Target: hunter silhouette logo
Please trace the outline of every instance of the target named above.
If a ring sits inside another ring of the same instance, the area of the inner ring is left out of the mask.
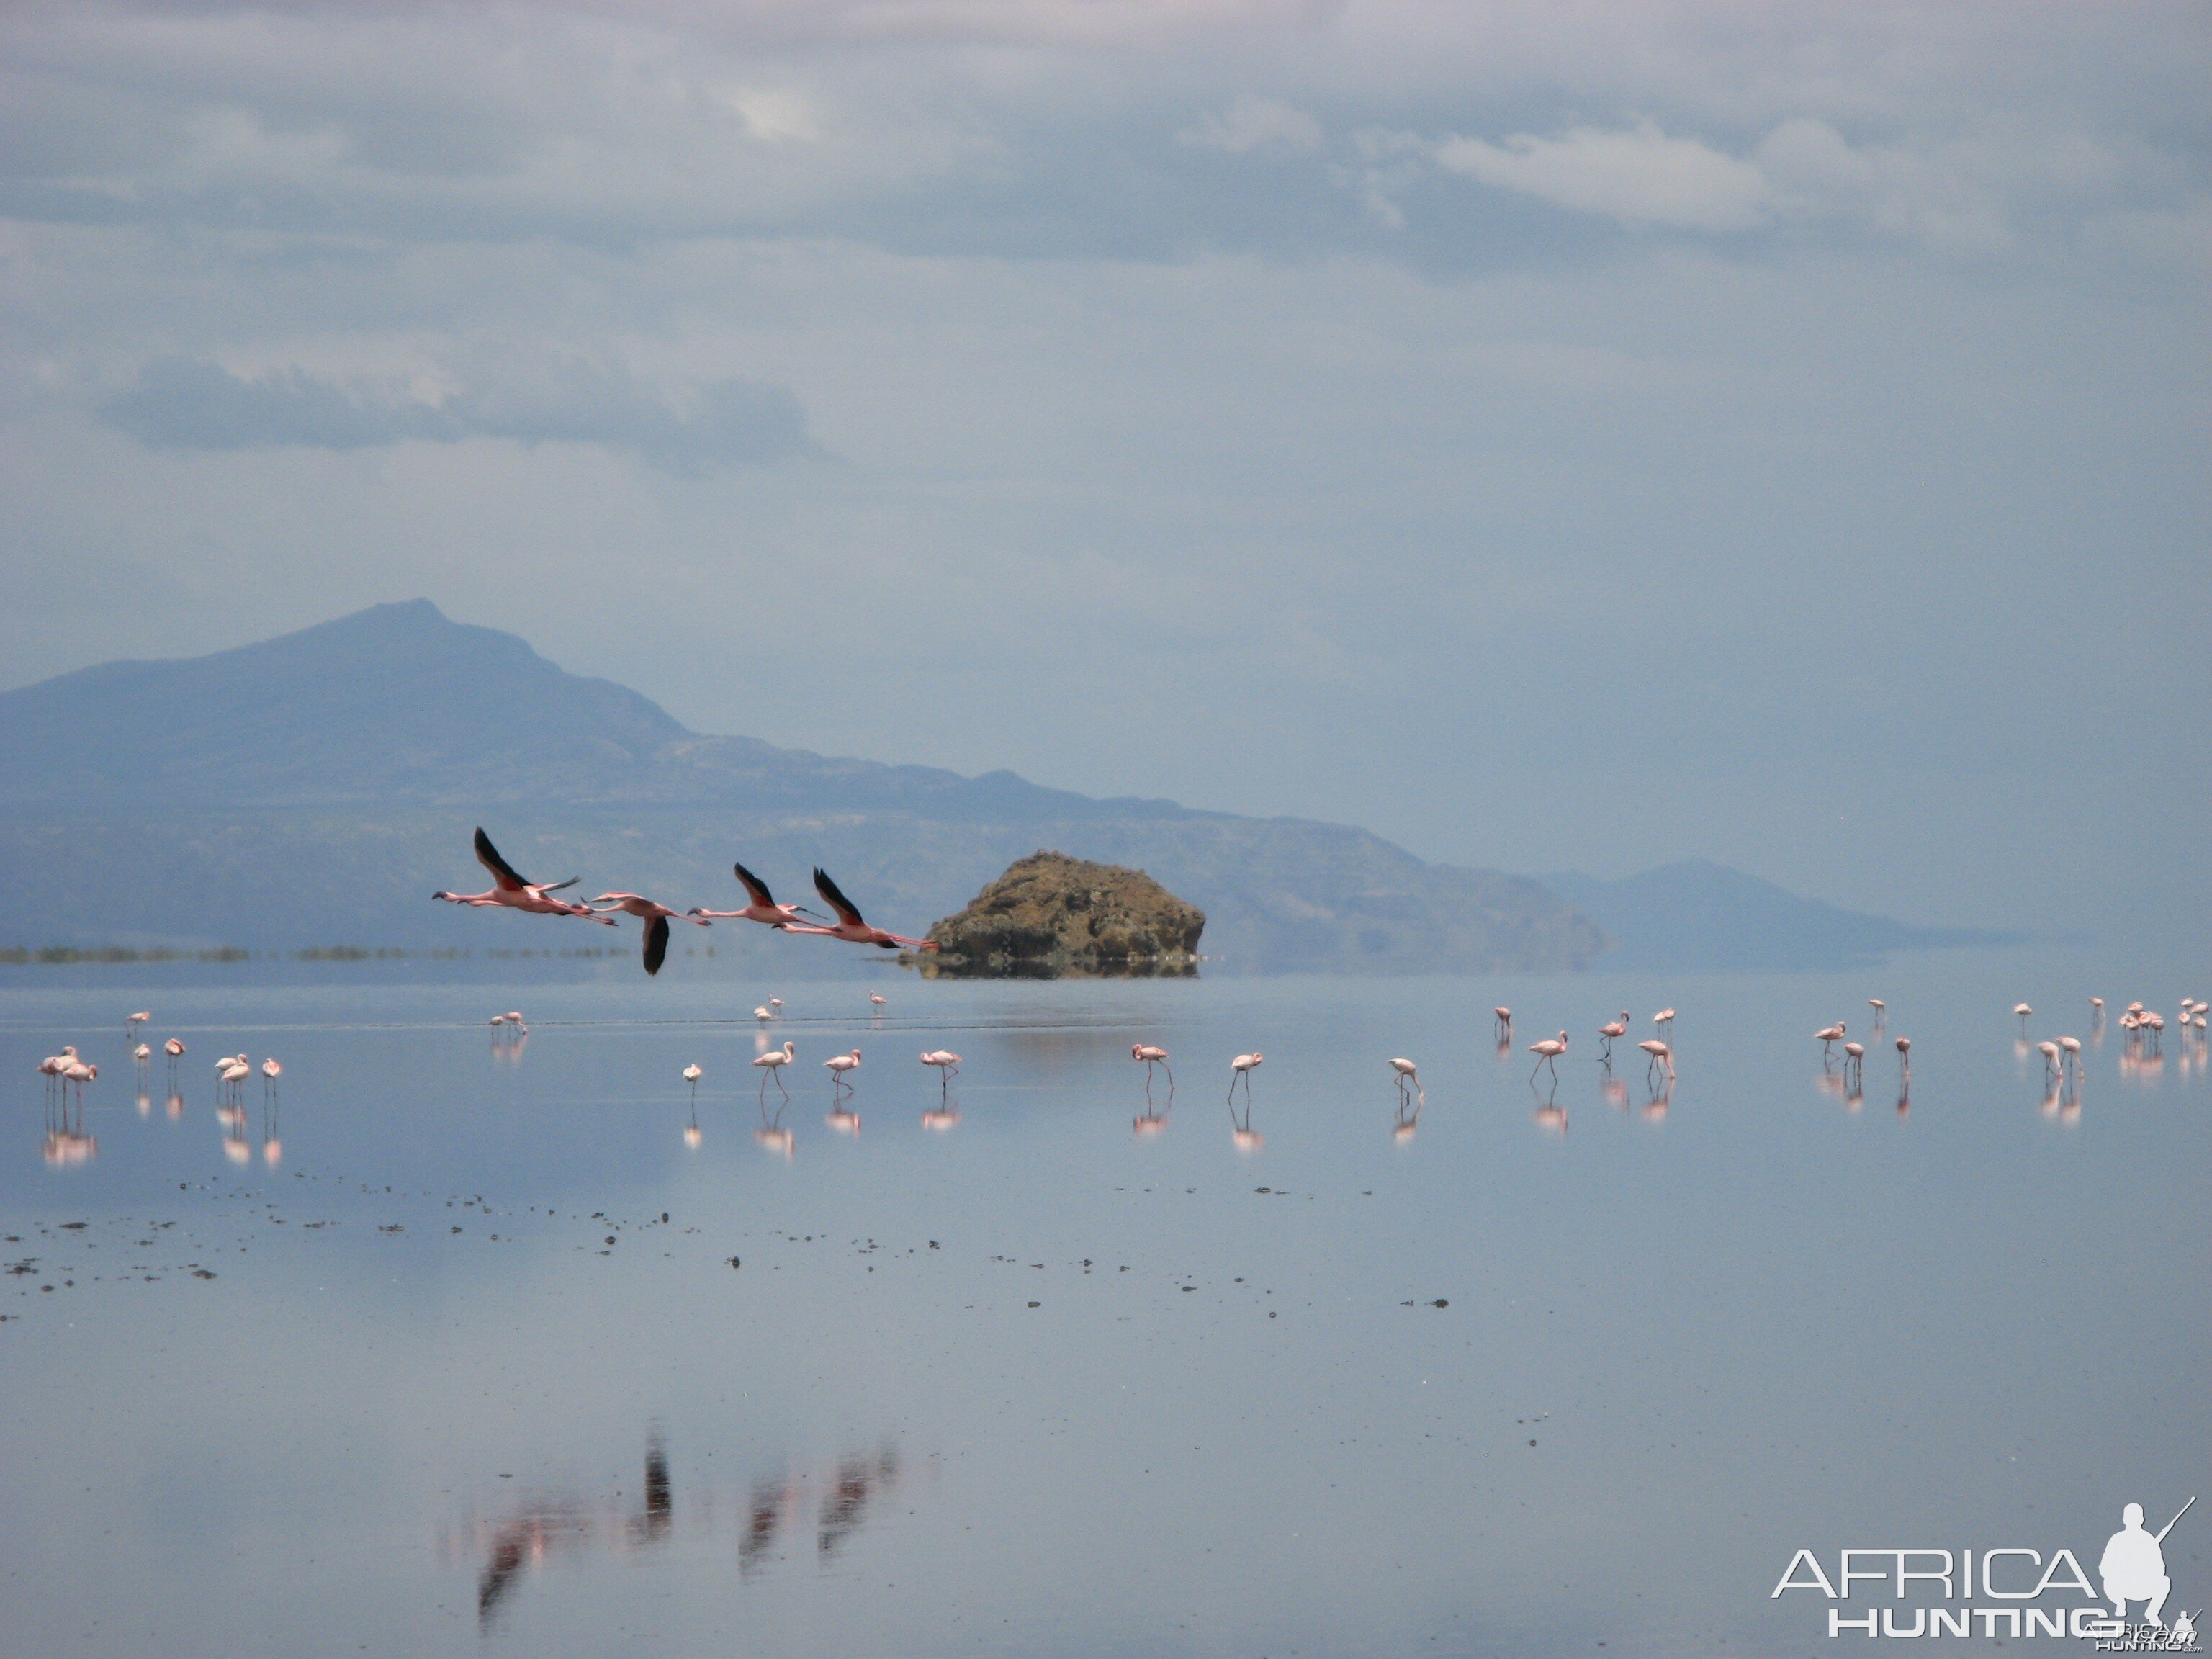
[[[2031,1547],[1856,1547],[1839,1550],[1832,1577],[1813,1549],[1798,1548],[1769,1598],[1796,1590],[1816,1591],[1827,1601],[1826,1634],[1905,1638],[1950,1636],[2014,1639],[2068,1637],[2093,1642],[2098,1652],[2199,1652],[2195,1620],[2181,1610],[2169,1629],[2162,1615],[2173,1586],[2162,1550],[2165,1539],[2197,1501],[2193,1495],[2156,1533],[2147,1528],[2142,1504],[2127,1503],[2096,1564],[2095,1585],[2073,1549],[2061,1547],[2047,1554]],[[1875,1602],[1861,1612],[1848,1606],[1861,1594]],[[2141,1605],[2141,1623],[2129,1623],[2130,1605]]]

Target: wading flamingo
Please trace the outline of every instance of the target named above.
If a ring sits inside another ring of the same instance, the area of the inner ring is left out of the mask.
[[[1670,1045],[1662,1041],[1653,1039],[1640,1042],[1638,1048],[1647,1054],[1647,1083],[1650,1083],[1655,1067],[1662,1068],[1670,1087],[1674,1077],[1674,1068]]]
[[[2021,1020],[2021,1035],[2024,1041],[2027,1035],[2027,1022],[2033,1012],[2030,1005],[2022,1002],[2016,1005],[2012,1012]]]
[[[1395,1073],[1401,1108],[1410,1098],[1419,1097],[1420,1091],[1416,1062],[1407,1058],[1398,1057],[1390,1059],[1386,1062]]]
[[[833,1097],[839,1091],[850,1091],[849,1073],[862,1064],[860,1051],[857,1048],[846,1054],[834,1055],[822,1063],[831,1071],[833,1078]]]
[[[283,1067],[273,1056],[265,1058],[259,1068],[264,1078],[264,1104],[270,1099],[282,1074]]]
[[[1844,1038],[1847,1028],[1844,1022],[1837,1022],[1814,1033],[1814,1039],[1822,1042],[1824,1065],[1832,1058],[1832,1044]]]
[[[1671,1039],[1671,1028],[1676,1017],[1676,1010],[1670,1006],[1660,1011],[1652,1017],[1652,1024],[1662,1032]]]
[[[959,1055],[949,1050],[940,1049],[924,1052],[919,1057],[921,1064],[939,1069],[941,1087],[949,1086],[950,1077],[957,1075],[962,1060]]]
[[[137,1027],[149,1021],[151,1017],[149,1011],[138,1011],[128,1015],[126,1020],[126,1042],[134,1034]]]
[[[1493,1037],[1501,1043],[1509,1042],[1511,1037],[1512,1013],[1509,1007],[1499,1006],[1493,1008]]]
[[[684,1067],[680,1075],[690,1086],[690,1103],[696,1108],[696,1095],[697,1084],[703,1075],[703,1069],[695,1061]]]
[[[1617,1038],[1624,1036],[1628,1027],[1629,1016],[1626,1011],[1622,1011],[1618,1019],[1600,1028],[1599,1034],[1602,1041],[1601,1060],[1609,1066],[1612,1042]]]
[[[1139,1043],[1133,1045],[1131,1054],[1133,1059],[1142,1062],[1146,1066],[1146,1084],[1148,1096],[1152,1071],[1155,1066],[1167,1073],[1171,1096],[1174,1087],[1173,1072],[1168,1063],[1170,1057],[1168,1051],[1158,1047]]]
[[[761,1100],[763,1106],[766,1083],[772,1077],[777,1081],[780,1091],[788,1099],[788,1091],[781,1082],[781,1071],[795,1059],[795,1043],[788,1039],[780,1050],[771,1050],[755,1058],[750,1063],[763,1072],[760,1091]]]
[[[1230,1097],[1233,1100],[1238,1081],[1243,1080],[1249,1108],[1250,1098],[1250,1073],[1264,1062],[1264,1055],[1257,1052],[1237,1055],[1230,1064],[1232,1074]]]
[[[1553,1078],[1557,1079],[1556,1059],[1566,1052],[1569,1045],[1568,1034],[1562,1030],[1555,1038],[1543,1040],[1528,1046],[1528,1051],[1540,1056],[1535,1068],[1532,1069],[1530,1079],[1532,1084],[1537,1071],[1550,1066]]]

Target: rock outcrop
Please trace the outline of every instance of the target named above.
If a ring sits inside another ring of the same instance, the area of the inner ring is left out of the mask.
[[[1050,977],[1091,975],[1187,975],[1195,971],[1197,945],[1206,920],[1204,912],[1172,895],[1142,871],[1073,859],[1055,852],[1040,851],[1019,860],[982,890],[964,910],[933,925],[927,936],[939,949],[921,961],[924,971],[963,976]]]

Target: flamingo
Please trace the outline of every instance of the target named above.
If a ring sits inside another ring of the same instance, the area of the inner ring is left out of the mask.
[[[2033,1012],[2030,1005],[2022,1002],[2016,1005],[2013,1011],[2014,1014],[2020,1019],[2021,1036],[2024,1041],[2027,1035],[2027,1021]]]
[[[1822,1042],[1824,1053],[1824,1064],[1832,1058],[1832,1044],[1844,1038],[1846,1026],[1842,1021],[1813,1033],[1814,1038]]]
[[[795,1042],[787,1040],[781,1050],[771,1050],[755,1058],[750,1063],[763,1072],[760,1091],[762,1103],[764,1108],[764,1096],[766,1083],[773,1076],[777,1082],[780,1091],[788,1099],[788,1091],[781,1082],[781,1069],[793,1062],[795,1056]]]
[[[1140,1044],[1133,1044],[1131,1054],[1133,1059],[1143,1062],[1146,1067],[1146,1088],[1148,1093],[1153,1067],[1157,1066],[1166,1072],[1172,1095],[1174,1082],[1171,1067],[1167,1063],[1170,1058],[1169,1052],[1159,1047]]]
[[[99,1073],[97,1065],[72,1058],[59,1074],[65,1085],[74,1085],[78,1105],[82,1106],[83,1085],[86,1082],[96,1080]]]
[[[1909,1075],[1911,1041],[1909,1036],[1901,1036],[1895,1039],[1895,1048],[1899,1056],[1901,1067]]]
[[[1395,1073],[1401,1107],[1407,1102],[1409,1089],[1417,1098],[1420,1093],[1416,1062],[1410,1059],[1398,1057],[1390,1059],[1386,1062]]]
[[[259,1068],[264,1078],[264,1103],[268,1100],[276,1087],[283,1069],[280,1062],[272,1056],[265,1058]]]
[[[2056,1078],[2063,1075],[2063,1066],[2061,1056],[2063,1052],[2055,1042],[2043,1041],[2035,1046],[2045,1060],[2047,1077]]]
[[[1609,1065],[1612,1042],[1614,1039],[1624,1036],[1628,1027],[1629,1016],[1626,1011],[1622,1011],[1618,1019],[1601,1027],[1599,1034],[1604,1042],[1601,1054],[1601,1061]]]
[[[507,1023],[516,1030],[520,1036],[526,1036],[529,1034],[528,1028],[522,1014],[517,1011],[509,1011],[505,1017]]]
[[[765,1006],[757,1006],[752,1013],[757,1021],[764,1023],[773,1020],[775,1017],[774,1012]]]
[[[591,902],[593,906],[606,904],[612,909],[639,917],[645,921],[642,945],[642,964],[648,975],[657,975],[665,961],[669,939],[669,921],[682,918],[704,928],[712,924],[697,913],[684,915],[637,894],[624,892],[604,893]]]
[[[869,994],[869,1000],[872,1008],[872,1012],[879,1012],[887,1004],[887,1000],[881,994],[872,991]]]
[[[779,904],[775,901],[767,885],[739,862],[732,866],[736,878],[746,890],[750,902],[746,907],[734,911],[717,911],[695,907],[687,913],[691,918],[744,919],[780,929],[801,921],[810,914],[799,906]]]
[[[1511,1036],[1512,1016],[1510,1009],[1502,1005],[1493,1008],[1493,1037],[1501,1043],[1509,1042]]]
[[[1886,1004],[1881,999],[1867,999],[1869,1007],[1874,1010],[1876,1023],[1880,1023],[1886,1015]]]
[[[1662,1066],[1670,1086],[1674,1078],[1674,1068],[1670,1045],[1664,1041],[1652,1039],[1641,1041],[1637,1046],[1647,1054],[1647,1083],[1650,1083],[1653,1066]]]
[[[787,924],[787,931],[836,938],[846,941],[890,949],[906,948],[934,951],[939,947],[934,941],[914,939],[894,934],[866,923],[860,914],[826,872],[817,866],[813,872],[817,890],[840,918],[836,925],[826,927],[811,927]]]
[[[1652,1022],[1656,1028],[1671,1038],[1671,1028],[1676,1016],[1676,1010],[1670,1006],[1660,1011],[1652,1017]]]
[[[143,1072],[150,1058],[153,1050],[149,1045],[141,1042],[132,1051],[132,1055],[139,1068]]]
[[[165,1042],[163,1048],[167,1057],[169,1075],[173,1087],[178,1061],[186,1051],[185,1046],[181,1040],[173,1037]]]
[[[948,1050],[939,1049],[923,1052],[919,1057],[921,1064],[938,1068],[940,1073],[941,1089],[948,1087],[951,1076],[957,1075],[962,1056]]]
[[[831,1071],[833,1077],[833,1098],[836,1091],[850,1090],[849,1073],[861,1065],[861,1053],[857,1048],[845,1054],[834,1055],[822,1063]]]
[[[2081,1066],[2081,1044],[2080,1039],[2069,1036],[2063,1036],[2057,1040],[2059,1046],[2072,1061],[2078,1075]]]
[[[554,898],[550,895],[575,884],[580,877],[556,884],[532,884],[525,880],[501,855],[480,825],[475,830],[473,845],[476,856],[493,877],[494,885],[483,893],[470,895],[441,890],[432,895],[433,899],[477,907],[495,906],[520,909],[527,913],[572,916],[592,916],[591,908]]]
[[[771,997],[768,1000],[767,1006],[774,1012],[775,1017],[781,1017],[781,1012],[785,1005],[782,999],[775,997]]]
[[[1237,1082],[1243,1079],[1249,1107],[1250,1097],[1250,1073],[1263,1063],[1264,1056],[1261,1053],[1254,1052],[1236,1056],[1231,1063],[1232,1075],[1230,1096],[1233,1100]]]
[[[129,1014],[126,1018],[126,1042],[134,1032],[139,1025],[150,1021],[150,1012],[141,1011]]]
[[[1528,1046],[1528,1051],[1540,1055],[1536,1068],[1531,1070],[1531,1083],[1537,1071],[1549,1066],[1556,1081],[1556,1059],[1566,1052],[1569,1045],[1568,1034],[1562,1030],[1554,1039],[1545,1039]]]
[[[703,1075],[703,1070],[696,1062],[686,1066],[679,1075],[690,1085],[690,1102],[696,1108],[696,1095],[697,1084]]]
[[[1863,1063],[1865,1051],[1863,1046],[1855,1041],[1844,1043],[1846,1071],[1855,1081],[1863,1076]]]

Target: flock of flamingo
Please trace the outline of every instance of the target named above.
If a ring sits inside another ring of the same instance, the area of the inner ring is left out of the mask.
[[[46,1162],[77,1164],[92,1158],[98,1142],[84,1132],[84,1086],[100,1079],[100,1067],[70,1043],[37,1063],[46,1085]],[[790,1153],[791,1133],[768,1117],[768,1085],[772,1079],[784,1103],[791,1103],[782,1073],[799,1057],[796,1041],[770,1047],[767,1025],[783,1018],[783,998],[771,998],[751,1012],[761,1024],[760,1052],[751,1064],[760,1073],[761,1140]],[[257,1069],[245,1052],[215,1059],[228,1156],[242,1164],[253,1155],[246,1139],[246,1085]],[[566,915],[599,915],[599,912],[544,897],[551,890],[521,883],[477,829],[477,853],[502,883],[495,894],[520,894],[520,898],[488,898],[481,893],[457,902],[494,902]],[[1811,1033],[1820,1046],[1823,1080],[1858,1093],[1868,1054],[1841,1019]],[[1662,1009],[1650,1018],[1657,1035],[1636,1042],[1644,1059],[1654,1113],[1662,1113],[1674,1083],[1674,1009]],[[1252,1126],[1252,1076],[1266,1058],[1254,1050],[1230,1059],[1229,1117],[1240,1151],[1256,1151],[1261,1142]],[[2123,1066],[2157,1067],[2166,1017],[2132,1001],[2118,1020],[2129,1045]],[[1133,1121],[1139,1133],[1160,1133],[1167,1115],[1152,1103],[1152,1079],[1158,1072],[1168,1081],[1168,1104],[1175,1101],[1175,1072],[1165,1048],[1135,1041],[1127,1054],[1144,1067],[1145,1111]],[[849,938],[841,927],[793,925],[797,908],[777,904],[740,864],[736,872],[755,901],[740,911],[711,911],[715,919],[738,915],[784,929]],[[951,1089],[963,1061],[950,1048],[925,1048],[917,1060],[938,1073],[938,1109],[921,1115],[926,1128],[949,1129],[961,1120]],[[2053,1098],[2081,1083],[2081,1039],[2061,1035],[2036,1043]],[[861,1048],[850,1048],[821,1061],[832,1083],[831,1127],[856,1135],[861,1119],[848,1106]],[[1382,1062],[1398,1087],[1397,1137],[1410,1137],[1427,1102],[1416,1060],[1397,1054]],[[276,1131],[276,1085],[284,1066],[273,1054],[258,1063],[264,1115],[263,1160],[273,1167],[283,1154]],[[1597,1028],[1597,1063],[1608,1073],[1608,1093],[1626,1103],[1626,1091],[1613,1082],[1613,1044],[1628,1036],[1628,1010]],[[1528,1084],[1547,1071],[1557,1091],[1560,1061],[1568,1051],[1568,1032],[1525,1046],[1537,1058]],[[2202,1059],[2211,1001],[2182,997],[2178,1022]],[[516,1056],[530,1029],[519,1010],[490,1018],[495,1044],[512,1043]],[[161,1048],[168,1060],[168,1115],[182,1112],[176,1073],[185,1050],[182,1037],[168,1037]],[[699,1084],[707,1073],[694,1060],[678,1074],[690,1087],[693,1115],[683,1139],[699,1146]],[[1898,1110],[1904,1110],[1911,1085],[1911,1037],[1893,1037],[1898,1054]],[[1513,1040],[1513,1011],[1499,1006],[1490,1013],[1500,1060],[1509,1054]],[[145,1077],[155,1048],[140,1041],[130,1051],[139,1073],[139,1110],[149,1110]],[[2028,1056],[2028,1023],[2036,1010],[2021,1001],[2012,1009],[2021,1025],[2016,1050]],[[665,913],[649,919],[659,925],[662,947],[655,950],[649,933],[646,967],[658,967],[665,948]],[[1880,998],[1866,998],[1875,1018],[1871,1038],[1884,1036],[1889,1011]],[[2090,1038],[2104,1034],[2104,998],[2090,998]],[[124,1042],[130,1042],[154,1015],[140,1010],[124,1019]],[[1549,1099],[1541,1099],[1539,1115],[1564,1125],[1564,1113]],[[871,1015],[882,1014],[888,1000],[878,991],[868,991]],[[817,871],[824,896],[836,895],[836,884]],[[607,894],[602,899],[644,902],[633,894]],[[912,945],[887,933],[872,941]],[[1243,1095],[1243,1118],[1236,1114],[1239,1090]],[[1835,1068],[1838,1046],[1843,1048],[1843,1064]],[[837,895],[831,903],[849,912]],[[848,922],[866,929],[854,913]]]
[[[529,883],[505,860],[479,825],[473,836],[474,854],[493,878],[493,886],[481,893],[464,894],[440,890],[432,899],[477,908],[505,908],[532,914],[584,919],[614,927],[616,913],[638,916],[644,923],[641,958],[647,974],[657,975],[665,959],[672,920],[684,920],[705,928],[717,920],[748,920],[784,933],[820,936],[886,949],[937,950],[934,942],[892,933],[868,924],[826,872],[817,866],[812,872],[816,890],[836,914],[835,921],[799,905],[777,903],[766,884],[740,863],[732,865],[734,875],[746,890],[749,902],[740,909],[717,911],[696,906],[681,912],[640,894],[610,890],[585,903],[552,896],[578,884],[579,876],[550,884]]]
[[[47,1123],[45,1155],[49,1164],[65,1165],[88,1161],[97,1152],[97,1139],[83,1129],[83,1085],[99,1079],[99,1065],[83,1058],[74,1043],[40,1060],[37,1069],[46,1085]],[[258,1068],[263,1080],[264,1130],[261,1152],[264,1163],[273,1167],[282,1159],[282,1145],[276,1131],[277,1085],[285,1068],[275,1056],[264,1057],[257,1069],[244,1052],[217,1057],[215,1065],[220,1092],[216,1117],[226,1131],[225,1152],[236,1163],[250,1162],[252,1150],[245,1138],[244,1086]],[[178,1069],[187,1048],[180,1038],[171,1036],[161,1044],[167,1067],[167,1112],[172,1118],[181,1115],[183,1106]],[[137,1100],[142,1114],[151,1109],[146,1079],[155,1048],[140,1041],[129,1050],[137,1072]],[[126,1042],[152,1018],[147,1010],[127,1015],[125,1028]]]

